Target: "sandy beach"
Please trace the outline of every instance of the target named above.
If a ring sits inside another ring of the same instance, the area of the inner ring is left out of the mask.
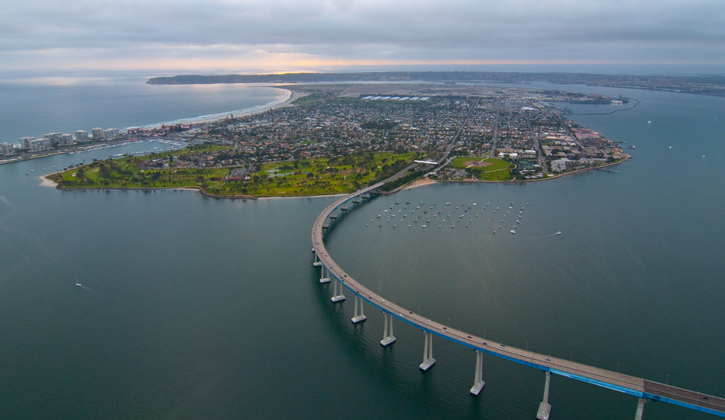
[[[57,183],[47,178],[45,177],[47,176],[40,176],[39,178],[41,181],[40,186],[43,187],[48,187],[55,188],[59,185]]]
[[[266,112],[270,110],[292,106],[292,102],[301,96],[304,96],[293,90],[269,86],[272,88],[283,91],[285,95],[282,99],[276,102],[256,107],[246,110],[233,110],[222,113],[210,115],[187,118],[136,127],[127,127],[125,130],[132,128],[158,128],[163,125],[182,124],[195,124],[207,122],[211,122],[224,119],[231,115],[235,117],[240,117],[249,116]]]

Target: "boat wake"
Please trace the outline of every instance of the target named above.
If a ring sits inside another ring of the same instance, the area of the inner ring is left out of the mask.
[[[95,291],[88,287],[83,285],[80,283],[76,282],[75,285],[80,288],[87,290],[93,293],[97,293]]]

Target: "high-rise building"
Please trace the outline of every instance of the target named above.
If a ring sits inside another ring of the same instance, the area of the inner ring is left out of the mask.
[[[83,130],[79,130],[75,132],[75,137],[76,141],[81,142],[85,142],[89,141],[89,137],[87,132]]]
[[[109,140],[114,140],[118,138],[119,138],[119,129],[113,128],[111,128],[107,130],[104,130],[103,135],[104,133],[104,139],[108,141]]]
[[[62,134],[60,138],[60,144],[65,146],[69,146],[73,144],[73,136],[70,134]]]
[[[50,140],[52,145],[55,146],[61,144],[61,138],[62,134],[60,133],[49,133],[42,136],[44,137],[42,138]]]
[[[24,137],[20,139],[20,149],[29,150],[30,148],[30,142],[36,139],[33,137]]]
[[[5,142],[3,142],[0,146],[0,155],[9,156],[15,154],[15,149],[13,145],[9,143]]]
[[[102,128],[95,128],[93,129],[92,130],[92,139],[95,140],[104,140],[104,132]]]
[[[50,138],[43,138],[41,139],[35,139],[29,142],[30,148],[29,146],[29,151],[32,153],[46,151],[52,149],[52,142]]]

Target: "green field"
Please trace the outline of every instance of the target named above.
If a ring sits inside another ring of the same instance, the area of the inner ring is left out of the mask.
[[[219,153],[232,154],[228,147],[205,145],[196,149],[168,152],[140,157],[125,157],[112,160],[98,161],[49,176],[64,188],[180,188],[187,187],[198,188],[208,193],[225,196],[241,195],[254,196],[298,196],[320,195],[352,192],[371,182],[387,178],[405,167],[417,156],[413,153],[359,153],[332,159],[320,158],[264,164],[255,172],[249,173],[249,179],[229,179],[231,167],[219,168],[173,168],[173,157],[168,168],[155,168],[148,165],[163,165],[155,162],[168,162],[172,155],[178,161],[183,153],[187,159],[205,160],[205,153]]]
[[[331,159],[321,158],[302,160],[295,162],[285,162],[266,164],[255,175],[260,178],[249,187],[254,187],[253,194],[259,196],[286,196],[331,194],[352,192],[371,182],[387,178],[405,167],[417,156],[413,153],[398,154],[394,153],[358,153],[352,155]]]
[[[479,167],[470,167],[469,169],[471,173],[475,175],[478,179],[488,181],[506,181],[514,179],[509,170],[515,166],[512,163],[498,158],[486,158],[484,159],[480,156],[467,156],[455,158],[451,163],[451,167],[458,169],[466,169],[466,162],[480,162],[482,159],[491,165]]]

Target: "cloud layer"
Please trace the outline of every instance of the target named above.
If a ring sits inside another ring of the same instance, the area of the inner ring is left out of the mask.
[[[725,64],[725,3],[721,0],[639,0],[539,0],[461,1],[452,2],[417,0],[380,1],[334,0],[249,0],[175,1],[165,0],[55,1],[33,0],[20,2],[3,0],[0,10],[0,70],[31,68],[164,68],[173,69],[277,71],[353,65],[401,63],[495,63],[499,62],[696,63]]]

